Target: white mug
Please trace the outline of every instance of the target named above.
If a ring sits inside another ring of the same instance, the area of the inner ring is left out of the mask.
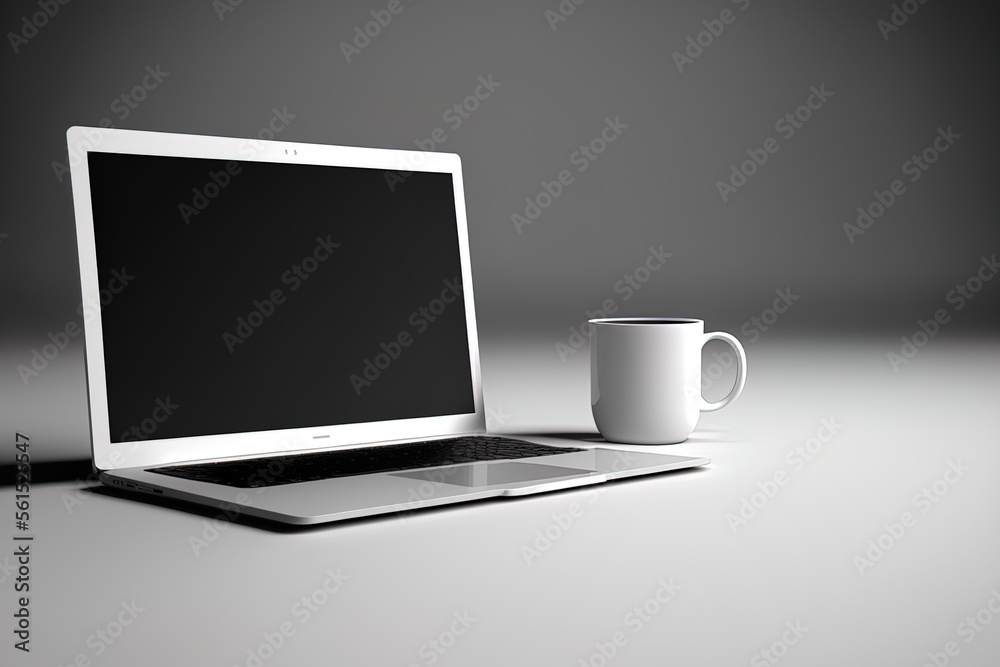
[[[696,319],[654,318],[603,318],[589,320],[593,329],[591,340],[591,399],[593,415],[599,431],[608,441],[637,444],[670,444],[684,441],[692,433],[702,412],[717,410],[735,401],[744,388],[747,370],[745,350],[732,334],[720,332],[704,333],[704,321]],[[723,340],[733,347],[737,356],[737,375],[734,387],[726,397],[716,402],[706,402],[701,393],[702,346],[710,340]]]

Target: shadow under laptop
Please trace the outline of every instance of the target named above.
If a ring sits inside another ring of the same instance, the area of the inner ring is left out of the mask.
[[[591,488],[590,486],[574,487],[521,496],[494,497],[436,506],[411,509],[357,518],[307,525],[295,525],[243,514],[226,513],[222,509],[171,498],[127,492],[101,485],[79,487],[80,492],[121,499],[130,502],[137,502],[276,533],[305,533],[336,529],[341,527],[369,525],[390,525],[425,517],[463,512],[475,512],[477,505],[530,502],[539,495],[567,495]],[[709,473],[702,467],[692,467],[609,481],[598,485],[607,488],[627,488],[634,485],[648,484],[664,477],[677,477]]]
[[[93,476],[92,464],[90,459],[73,460],[33,463],[31,465],[31,483],[35,484],[79,480]],[[0,465],[0,487],[16,485],[17,466],[10,464]]]

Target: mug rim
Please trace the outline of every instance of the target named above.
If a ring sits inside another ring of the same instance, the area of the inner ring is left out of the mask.
[[[704,324],[704,320],[693,318],[657,317],[627,317],[623,318],[598,318],[587,320],[592,324],[604,324],[630,326],[654,326],[662,324]]]

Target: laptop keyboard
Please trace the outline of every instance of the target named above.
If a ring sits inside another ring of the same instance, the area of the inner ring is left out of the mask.
[[[538,457],[584,450],[580,448],[546,446],[515,439],[492,436],[470,436],[464,437],[334,451],[263,457],[250,459],[152,468],[147,471],[198,481],[243,488],[255,488],[359,475],[417,469],[477,462]]]

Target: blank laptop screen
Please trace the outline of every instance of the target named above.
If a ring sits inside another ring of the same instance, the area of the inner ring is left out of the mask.
[[[99,280],[111,442],[222,434],[471,413],[475,412],[452,175],[413,172],[404,178],[375,169],[90,152],[89,165]]]

